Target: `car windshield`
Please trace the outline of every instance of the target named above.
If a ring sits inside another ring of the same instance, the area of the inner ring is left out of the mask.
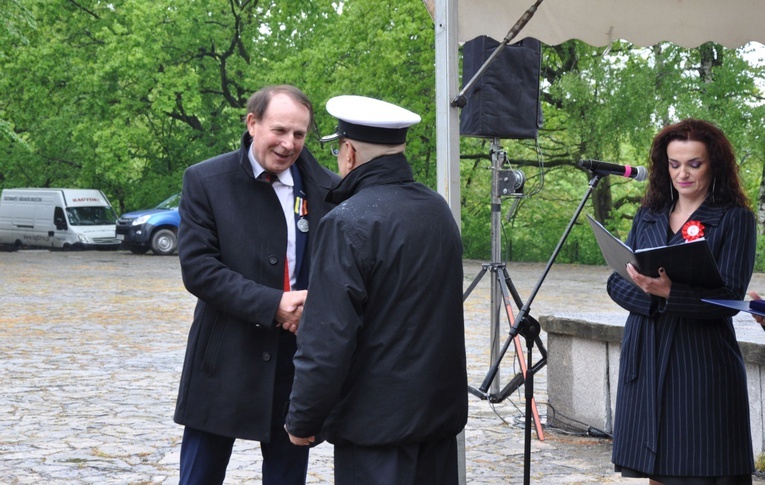
[[[110,207],[96,206],[98,207],[67,207],[66,210],[70,224],[74,226],[88,226],[111,225],[116,224],[117,217],[113,209]]]
[[[181,197],[180,193],[173,195],[159,204],[156,208],[159,209],[177,209],[179,205]]]

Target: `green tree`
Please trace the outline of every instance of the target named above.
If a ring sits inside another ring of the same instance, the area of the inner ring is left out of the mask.
[[[435,187],[435,126],[434,29],[428,13],[420,1],[396,2],[396,5],[368,0],[344,2],[341,11],[328,18],[322,35],[317,35],[312,43],[294,56],[284,56],[285,71],[300,71],[303,75],[302,84],[312,87],[311,93],[316,102],[319,127],[324,133],[334,130],[335,121],[323,109],[326,101],[333,96],[345,94],[372,96],[401,105],[419,114],[423,121],[412,127],[408,138],[407,153],[418,180]]]
[[[315,101],[320,125],[326,131],[332,123],[322,107],[329,96],[348,93],[373,95],[403,104],[424,115],[412,145],[419,175],[436,179],[428,161],[434,158],[433,71],[433,29],[423,5],[413,1],[392,8],[379,2],[359,1],[339,6],[328,0],[300,3],[283,1],[217,0],[191,2],[125,0],[114,2],[53,0],[46,2],[25,2],[40,28],[26,32],[29,43],[8,51],[8,57],[2,59],[4,111],[13,122],[14,134],[28,146],[26,150],[18,143],[4,143],[0,169],[6,186],[89,185],[104,189],[123,209],[149,205],[179,188],[182,173],[186,166],[235,147],[242,132],[246,101],[253,92],[265,84],[290,83],[300,86]],[[335,162],[330,157],[318,156],[330,166]],[[308,144],[319,155],[315,141]]]
[[[0,5],[4,28],[0,36],[0,186],[69,186],[102,188],[121,211],[150,206],[179,189],[185,167],[238,146],[247,97],[264,84],[292,83],[302,88],[314,102],[319,132],[331,132],[336,121],[323,109],[328,98],[342,94],[372,95],[404,106],[422,115],[422,122],[411,129],[407,151],[417,179],[435,188],[435,63],[433,22],[421,0],[403,0],[395,3],[366,0],[291,2],[284,0],[191,0],[187,2],[130,0],[10,0]],[[651,139],[664,123],[694,115],[717,123],[729,134],[740,157],[743,177],[750,197],[765,207],[762,91],[754,84],[764,73],[746,64],[739,53],[710,43],[691,50],[663,43],[645,50],[624,42],[615,42],[608,51],[571,40],[558,46],[543,46],[541,99],[545,122],[537,140],[500,140],[513,166],[526,171],[525,197],[503,201],[506,221],[502,229],[507,259],[546,261],[587,186],[588,175],[575,165],[582,158],[596,158],[616,163],[645,164]],[[490,252],[491,166],[488,140],[463,139],[461,168],[463,232],[467,257],[486,258]],[[644,186],[631,181],[606,178],[600,182],[586,210],[624,237]],[[577,225],[561,255],[562,261],[601,262],[587,227]],[[313,136],[307,144],[321,163],[334,168],[335,161]]]
[[[0,3],[0,46],[7,46],[11,49],[15,46],[26,45],[28,41],[24,31],[35,28],[35,23],[30,11],[18,0],[7,0]],[[12,123],[4,118],[4,103],[0,98],[0,140],[5,139],[11,142],[19,144],[26,148],[22,139],[14,132]],[[3,49],[0,52],[0,62],[6,58],[7,54],[7,50]],[[0,172],[0,182],[2,182],[2,175]]]

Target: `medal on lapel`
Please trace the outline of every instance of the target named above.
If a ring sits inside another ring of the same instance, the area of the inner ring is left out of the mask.
[[[304,198],[300,197],[295,197],[295,213],[299,218],[296,223],[298,231],[305,233],[309,231],[309,225],[308,221],[306,217],[308,213],[307,206],[307,202]]]

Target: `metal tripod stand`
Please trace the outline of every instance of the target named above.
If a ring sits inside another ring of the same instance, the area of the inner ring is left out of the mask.
[[[492,365],[488,375],[479,389],[468,387],[471,394],[494,403],[502,402],[522,385],[525,385],[526,410],[527,420],[533,415],[538,438],[543,441],[544,436],[533,394],[533,375],[546,365],[547,352],[540,338],[540,324],[528,315],[528,305],[524,305],[509,275],[505,264],[501,262],[501,241],[500,234],[502,197],[515,197],[516,204],[521,196],[525,177],[520,170],[510,170],[506,155],[496,138],[491,143],[492,175],[491,227],[492,231],[492,262],[484,265],[463,295],[463,303],[487,273],[491,273],[491,359]],[[501,361],[511,342],[515,343],[516,352],[519,357],[521,369],[500,391],[497,375]],[[513,333],[500,352],[498,344],[499,338],[501,304],[504,304],[505,312]],[[522,346],[518,334],[526,338],[528,362],[524,362]],[[532,355],[534,344],[541,354],[541,359],[533,364]],[[513,312],[513,303],[521,310],[516,318]],[[528,421],[526,427],[530,436],[530,427]]]
[[[547,353],[540,339],[541,328],[539,322],[529,315],[530,307],[574,225],[601,176],[593,171],[586,191],[531,294],[527,301],[523,303],[514,287],[504,264],[500,262],[501,256],[499,241],[499,232],[501,212],[501,194],[509,195],[503,187],[508,181],[515,186],[522,186],[523,180],[518,184],[512,180],[518,178],[517,174],[508,174],[506,170],[502,170],[506,164],[506,159],[495,138],[492,142],[492,263],[485,265],[463,295],[463,303],[489,269],[493,276],[491,283],[492,335],[492,342],[498,342],[499,322],[499,297],[502,297],[510,324],[509,334],[502,348],[496,353],[496,345],[492,346],[492,363],[482,384],[477,390],[469,386],[470,392],[480,398],[495,402],[500,402],[521,385],[525,386],[526,409],[525,413],[524,472],[524,485],[530,484],[531,426],[532,414],[535,420],[538,436],[543,437],[533,396],[533,375],[546,364]],[[513,341],[519,349],[518,334],[525,338],[527,346],[527,362],[521,373],[517,374],[505,387],[501,392],[497,393],[498,385],[495,381],[503,357]],[[532,354],[535,343],[539,348],[542,358],[534,365]],[[513,318],[510,297],[520,309],[517,315]],[[490,386],[494,392],[489,393]]]
[[[501,150],[497,139],[493,139],[491,147],[492,163],[492,213],[491,217],[492,243],[491,250],[493,262],[484,264],[462,297],[464,303],[488,271],[491,275],[491,362],[501,359],[499,352],[500,303],[504,303],[506,315],[511,326],[515,324],[515,318],[512,307],[513,301],[520,310],[524,305],[507,271],[505,263],[502,263],[500,230],[501,220],[501,197],[514,197],[516,205],[522,193],[522,189],[525,177],[519,170],[510,170],[505,152]],[[527,366],[521,357],[521,372],[517,374],[498,392],[499,384],[498,380],[481,386],[480,391],[469,386],[469,391],[476,396],[494,403],[501,402],[522,385],[526,379],[525,375],[529,367],[534,374],[546,364],[546,351],[540,337],[528,335],[538,347],[543,358],[535,364]],[[523,353],[518,336],[515,341],[517,354],[522,357]],[[537,425],[538,436],[543,439],[541,426]],[[537,424],[539,420],[535,408],[534,412]],[[489,384],[491,384],[492,392],[487,394]]]

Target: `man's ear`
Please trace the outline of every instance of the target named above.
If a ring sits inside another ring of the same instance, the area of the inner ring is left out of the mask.
[[[253,127],[256,120],[255,119],[255,115],[252,113],[248,113],[245,119],[246,125],[248,132],[251,136],[255,136],[253,134]]]
[[[354,148],[349,144],[349,150],[347,150],[345,163],[346,163],[347,173],[354,169],[357,165],[357,154]]]

